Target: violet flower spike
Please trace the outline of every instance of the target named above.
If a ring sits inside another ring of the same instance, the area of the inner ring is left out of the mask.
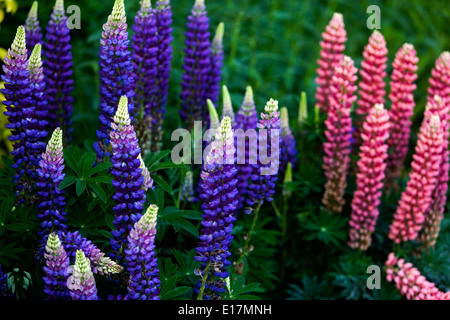
[[[136,113],[136,129],[141,148],[143,152],[144,158],[151,150],[151,129],[153,109],[156,108],[155,100],[156,96],[156,82],[158,62],[157,57],[158,54],[156,16],[154,10],[152,9],[150,0],[142,0],[140,3],[140,9],[137,13],[132,28],[134,32],[130,45],[131,49],[133,72],[133,76],[135,80],[134,89],[135,94],[134,97]]]
[[[288,111],[286,107],[282,107],[280,111],[281,127],[281,131],[282,143],[281,148],[282,152],[280,154],[280,168],[279,170],[281,175],[284,175],[285,171],[289,162],[293,168],[295,167],[297,156],[296,141],[289,124],[289,116]]]
[[[116,191],[113,199],[116,204],[113,208],[115,215],[115,219],[113,223],[116,229],[112,232],[113,236],[111,243],[113,251],[112,257],[120,262],[123,257],[123,253],[120,255],[121,247],[125,248],[127,240],[127,236],[134,224],[141,218],[145,201],[145,180],[142,168],[142,160],[139,158],[140,150],[136,136],[128,111],[128,104],[126,96],[122,96],[119,102],[119,106],[111,124],[110,141],[112,148],[112,152],[111,161],[113,165],[111,172],[113,176],[112,184]]]
[[[223,48],[224,24],[223,22],[220,22],[216,29],[214,37],[211,44],[211,68],[209,76],[209,92],[208,97],[213,103],[215,105],[217,104],[220,91],[220,83],[222,76],[222,70],[224,57]]]
[[[29,12],[26,20],[24,25],[26,33],[26,43],[28,54],[32,54],[31,53],[36,44],[43,44],[42,38],[42,34],[38,18],[38,1],[34,1]]]
[[[251,182],[248,186],[248,194],[247,203],[250,207],[256,204],[262,205],[266,200],[270,202],[273,200],[273,196],[275,192],[275,184],[278,178],[280,163],[280,154],[282,145],[280,113],[278,110],[278,101],[271,99],[266,104],[264,111],[261,115],[261,119],[257,125],[258,129],[258,141],[256,147],[250,146],[250,149],[257,149],[257,158],[255,163],[251,155],[255,155],[255,150],[250,150],[250,162],[252,169],[252,173],[249,178]],[[262,146],[267,150],[261,150]]]
[[[236,145],[238,149],[240,145],[245,147],[244,159],[240,158],[237,159],[238,166],[237,167],[239,171],[238,178],[239,202],[238,207],[241,208],[245,205],[249,182],[250,177],[253,171],[250,158],[254,164],[257,161],[256,148],[250,148],[250,139],[241,140],[239,137],[244,135],[247,130],[257,130],[258,116],[254,101],[252,87],[247,86],[244,98],[240,108],[236,114],[235,119],[235,125]],[[249,154],[251,150],[255,153],[253,155]],[[255,137],[254,145],[256,142],[257,137]]]
[[[96,283],[92,272],[89,260],[85,256],[82,250],[77,250],[76,254],[75,265],[68,267],[68,272],[72,274],[67,280],[67,287],[70,291],[70,298],[73,300],[99,300],[97,293]]]
[[[154,241],[155,241],[158,207],[152,203],[148,208],[144,215],[134,225],[128,236],[128,240],[127,249],[125,249],[125,255],[127,263],[127,270],[130,275],[130,280],[127,287],[128,295],[131,300],[159,300],[160,285],[160,281]]]
[[[71,134],[73,130],[71,120],[73,105],[73,99],[72,95],[73,87],[73,65],[70,40],[70,30],[67,25],[67,16],[65,15],[64,0],[56,0],[50,20],[46,28],[46,32],[44,44],[44,69],[45,80],[47,84],[46,91],[46,97],[48,102],[47,109],[48,130],[53,131],[56,127],[60,127],[65,133],[65,138],[67,142],[71,140]]]
[[[32,91],[38,83],[35,78],[30,78],[30,71],[28,67],[27,53],[25,37],[25,28],[19,25],[14,41],[5,58],[3,68],[4,73],[1,77],[5,83],[4,88],[0,90],[4,95],[5,99],[3,102],[6,108],[5,115],[8,119],[9,123],[4,126],[12,132],[8,139],[13,142],[13,149],[11,152],[14,158],[14,163],[11,167],[16,171],[12,182],[16,184],[16,196],[19,202],[30,202],[34,195],[34,188],[37,175],[36,171],[39,164],[40,158],[45,148],[45,144],[44,140],[48,133],[42,129],[37,118],[37,109],[33,102],[34,95]]]
[[[66,284],[69,277],[68,269],[70,261],[62,244],[57,234],[52,233],[48,235],[46,243],[44,256],[45,258],[45,266],[43,267],[45,274],[43,278],[44,284],[44,292],[47,296],[47,300],[65,300],[70,296]]]
[[[226,290],[224,281],[229,275],[226,269],[231,263],[228,259],[231,254],[229,250],[233,236],[231,235],[235,219],[234,215],[237,209],[237,171],[234,160],[235,156],[234,140],[232,131],[230,118],[225,117],[221,122],[214,139],[211,143],[211,148],[204,163],[201,175],[201,191],[200,198],[203,202],[201,207],[203,211],[203,219],[199,245],[196,249],[197,255],[194,259],[201,262],[201,278],[194,290],[203,299],[218,299]]]
[[[62,141],[63,135],[61,128],[56,128],[53,133],[46,147],[46,152],[42,155],[42,159],[39,164],[38,172],[39,180],[36,184],[38,190],[37,194],[38,198],[38,202],[37,206],[41,212],[37,215],[42,221],[40,235],[43,237],[53,232],[63,231],[67,229],[65,208],[66,202],[65,195],[65,190],[60,190],[59,186],[65,175],[63,172],[64,168],[63,147]]]
[[[130,116],[130,121],[133,121],[134,109],[134,104],[132,98],[134,94],[134,87],[133,68],[129,46],[126,18],[124,4],[124,0],[116,0],[107,21],[103,26],[102,36],[100,40],[100,65],[99,69],[100,81],[100,128],[97,132],[98,141],[94,145],[97,155],[97,161],[103,162],[105,159],[110,157],[110,139],[109,135],[111,123],[121,97],[125,96],[130,100],[128,104],[128,112]]]
[[[156,88],[155,107],[152,111],[151,138],[151,152],[160,152],[162,145],[163,122],[166,112],[166,108],[168,93],[169,79],[171,70],[172,50],[173,52],[172,44],[173,40],[172,33],[172,12],[169,0],[158,0],[156,3],[156,9],[155,11],[158,31],[157,32],[157,41],[158,53],[157,57],[158,61],[157,81]]]
[[[180,115],[182,120],[186,125],[188,130],[192,129],[194,122],[203,119],[204,124],[207,128],[209,122],[206,101],[209,97],[209,76],[211,69],[211,56],[212,52],[211,48],[209,28],[209,20],[204,2],[204,0],[196,0],[189,16],[188,15],[187,29],[185,33],[185,43],[183,65],[184,72],[181,82],[181,95],[180,93],[181,102]]]

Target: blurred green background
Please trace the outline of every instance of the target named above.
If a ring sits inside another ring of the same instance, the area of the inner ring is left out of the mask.
[[[424,106],[429,75],[436,59],[442,51],[449,50],[450,36],[448,32],[449,12],[449,1],[403,1],[399,0],[381,1],[346,1],[342,0],[326,1],[266,0],[205,0],[210,20],[210,29],[212,36],[216,25],[222,20],[225,24],[225,34],[224,38],[225,58],[222,83],[228,86],[236,110],[241,103],[246,85],[252,85],[259,111],[270,97],[280,101],[280,106],[287,106],[294,126],[301,91],[307,92],[310,112],[314,103],[316,61],[319,55],[321,35],[332,16],[333,12],[343,13],[348,38],[345,53],[353,58],[359,68],[363,49],[371,33],[366,24],[368,18],[367,7],[376,4],[381,10],[381,32],[385,37],[389,52],[388,69],[389,75],[395,53],[404,42],[412,43],[416,49],[420,60],[417,80],[418,88],[415,93],[417,105],[414,120],[417,128]],[[99,40],[102,28],[113,6],[114,0],[93,1],[89,0],[65,0],[65,6],[78,5],[81,10],[81,29],[71,31],[73,50],[75,87],[73,95],[75,99],[73,119],[74,127],[74,142],[82,144],[86,138],[95,139],[95,131],[98,126],[98,103],[99,99],[98,64]],[[170,139],[169,131],[179,125],[178,111],[186,19],[195,0],[177,0],[171,2],[173,11],[174,31],[172,70],[170,84],[168,112],[165,124],[165,142]],[[6,14],[0,30],[0,47],[8,48],[12,42],[18,25],[23,24],[33,0],[17,0],[18,10],[14,15]],[[44,32],[55,0],[40,0],[39,5],[39,19]],[[139,6],[139,0],[125,0],[129,32]]]

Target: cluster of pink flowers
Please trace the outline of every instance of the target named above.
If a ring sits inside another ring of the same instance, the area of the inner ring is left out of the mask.
[[[363,126],[363,131],[361,135],[363,142],[360,148],[360,158],[357,164],[359,172],[357,174],[357,189],[355,190],[352,202],[352,211],[349,223],[351,227],[349,233],[350,240],[348,244],[351,248],[365,250],[371,245],[371,236],[374,230],[379,213],[378,207],[382,193],[384,174],[386,165],[387,151],[388,147],[385,142],[389,134],[389,120],[388,113],[382,104],[376,104],[371,110]]]
[[[350,161],[352,130],[352,120],[350,115],[352,103],[357,99],[354,93],[356,89],[355,85],[357,69],[354,65],[353,60],[349,57],[345,56],[335,68],[333,76],[331,80],[330,86],[329,107],[327,119],[325,121],[326,127],[325,136],[326,140],[323,145],[324,150],[323,165],[327,182],[325,186],[325,192],[322,201],[326,210],[333,213],[340,213],[345,203],[344,198],[344,194],[346,183],[347,173]]]
[[[375,30],[370,37],[368,43],[365,47],[363,53],[363,59],[360,72],[361,78],[359,85],[357,107],[355,111],[356,116],[355,121],[355,127],[354,136],[356,145],[360,145],[360,135],[362,128],[362,124],[370,110],[376,103],[384,104],[385,88],[384,90],[385,84],[384,79],[386,75],[386,64],[388,51],[386,47],[386,43],[384,37],[379,31]]]
[[[417,268],[413,267],[412,263],[407,262],[403,259],[398,259],[394,253],[390,253],[386,262],[386,268],[387,280],[390,282],[394,281],[398,290],[409,300],[450,300],[450,292],[444,293],[437,288],[434,283],[427,281]]]
[[[435,188],[439,172],[443,142],[443,134],[439,115],[434,114],[430,117],[425,118],[420,130],[413,160],[411,164],[412,170],[409,175],[409,179],[406,188],[402,193],[393,221],[390,227],[389,238],[396,243],[403,241],[415,240],[423,226],[425,219],[424,213],[428,211],[432,202],[432,194]]]
[[[388,142],[390,154],[387,160],[386,177],[386,187],[390,189],[396,187],[395,180],[401,176],[404,162],[408,149],[412,122],[410,119],[413,114],[413,110],[415,105],[413,92],[416,88],[414,82],[417,77],[417,64],[419,60],[413,45],[406,43],[398,51],[392,64],[393,68],[390,84],[391,92],[390,90],[389,98],[392,103],[389,113],[390,122],[391,124]]]
[[[345,47],[345,43],[347,40],[345,27],[342,14],[338,13],[334,13],[334,14],[322,35],[323,40],[319,43],[322,48],[320,54],[320,58],[317,62],[319,66],[316,71],[318,76],[315,80],[318,85],[315,96],[317,101],[317,105],[323,113],[328,112],[329,107],[330,83],[334,72],[334,68],[338,65],[342,58]]]

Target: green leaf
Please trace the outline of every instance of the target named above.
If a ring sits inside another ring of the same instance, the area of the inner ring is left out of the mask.
[[[68,175],[66,175],[62,181],[61,181],[59,185],[59,189],[62,190],[70,186],[78,180],[78,179],[72,176]]]
[[[91,176],[98,173],[99,172],[109,169],[113,164],[110,162],[103,162],[98,164],[94,167],[91,168],[88,173],[88,176]]]
[[[80,172],[78,170],[77,160],[74,154],[71,150],[67,149],[64,149],[63,154],[65,162],[66,163],[67,163],[72,170],[79,176],[80,176]]]
[[[165,157],[173,151],[170,150],[164,150],[160,152],[152,155],[150,154],[145,158],[144,162],[148,169],[150,170],[152,166]],[[152,157],[149,160],[148,159],[147,161],[148,157]]]
[[[92,182],[97,182],[111,184],[112,178],[109,176],[99,176],[101,175],[92,177],[90,177],[86,179],[87,181]]]
[[[106,199],[107,200],[105,191],[103,190],[101,186],[95,183],[89,183],[89,185],[103,202],[106,203]]]
[[[148,169],[149,171],[150,172],[151,172],[164,169],[171,168],[180,168],[184,166],[184,164],[176,164],[172,162],[164,162],[152,166]]]
[[[76,185],[76,192],[78,197],[83,193],[86,187],[86,181],[82,180],[77,180]]]
[[[155,182],[160,186],[167,192],[170,194],[174,193],[173,192],[171,187],[170,186],[164,179],[157,175],[153,174],[151,174],[151,177],[153,180]]]
[[[181,287],[177,287],[172,290],[168,292],[164,295],[163,300],[168,300],[173,299],[182,295],[189,291],[192,288],[187,286],[183,286]]]
[[[175,285],[177,276],[175,275],[172,276],[166,280],[162,286],[160,293],[160,298],[161,300],[165,300],[166,299],[165,295],[170,292]]]
[[[84,153],[80,160],[80,166],[82,177],[87,177],[89,176],[88,173],[92,168],[93,164],[94,164],[96,159],[96,155],[92,153]]]
[[[185,219],[181,218],[173,218],[175,219],[168,218],[167,221],[170,224],[176,229],[179,228],[183,229],[194,236],[196,238],[200,237],[197,229],[192,223]]]

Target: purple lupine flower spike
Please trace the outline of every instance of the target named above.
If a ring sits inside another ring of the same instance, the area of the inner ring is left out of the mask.
[[[46,242],[44,257],[45,257],[45,266],[43,267],[45,274],[43,278],[44,284],[44,292],[47,296],[47,300],[65,300],[68,298],[69,294],[67,287],[67,280],[69,277],[68,270],[70,263],[69,258],[57,234],[55,233],[50,233]]]
[[[100,40],[100,65],[99,69],[100,83],[100,128],[97,132],[98,141],[94,145],[97,155],[97,161],[101,162],[110,157],[109,135],[111,123],[121,96],[125,95],[130,100],[134,94],[134,89],[133,67],[131,61],[131,55],[128,48],[129,44],[125,11],[124,4],[124,0],[116,0],[111,14],[109,15],[108,20],[103,26],[102,36]],[[131,99],[128,106],[131,121],[134,114],[134,102]]]
[[[256,204],[262,205],[265,200],[272,201],[275,190],[275,183],[278,178],[280,155],[282,145],[280,113],[278,110],[278,101],[271,99],[266,104],[263,114],[261,112],[261,119],[257,125],[259,129],[258,136],[258,152],[256,164],[251,164],[252,168],[252,173],[250,177],[251,183],[248,187],[248,194],[247,203],[250,207]],[[261,149],[263,146],[266,150]]]
[[[211,45],[212,50],[211,57],[211,68],[209,78],[209,92],[208,97],[213,103],[215,105],[217,104],[220,91],[220,87],[219,83],[221,82],[223,62],[224,59],[223,46],[224,24],[222,21],[217,27],[216,32]]]
[[[27,18],[25,22],[26,39],[26,43],[28,54],[30,55],[32,51],[36,44],[43,44],[42,38],[42,34],[38,18],[38,1],[34,1],[30,10]]]
[[[287,108],[283,107],[280,111],[281,125],[281,131],[282,143],[281,148],[282,152],[280,154],[280,174],[284,175],[288,163],[291,163],[292,167],[294,167],[296,162],[297,153],[295,136],[293,134],[289,124],[289,117]]]
[[[117,205],[113,207],[115,216],[113,236],[111,243],[113,251],[112,257],[120,261],[123,257],[123,253],[119,253],[122,246],[125,248],[127,235],[135,223],[141,218],[145,201],[145,179],[141,167],[140,150],[136,136],[128,111],[128,102],[126,96],[122,96],[112,123],[110,135],[112,150],[111,162],[114,164],[111,172],[113,176],[112,184],[117,192],[113,197]]]
[[[146,167],[141,155],[140,153],[138,157],[138,158],[140,161],[140,169],[142,170],[142,174],[144,178],[144,181],[142,187],[144,191],[147,191],[149,189],[154,189],[153,180],[150,175],[148,168]]]
[[[160,284],[159,272],[158,268],[157,259],[155,255],[155,246],[154,242],[156,233],[156,226],[158,207],[154,204],[149,206],[146,212],[137,223],[136,222],[128,237],[128,246],[125,250],[127,265],[127,270],[130,274],[130,280],[127,288],[129,298],[133,300],[159,300]]]
[[[42,131],[45,131],[48,124],[47,117],[47,107],[48,103],[46,97],[46,84],[43,71],[42,52],[42,45],[38,43],[34,47],[29,59],[28,69],[30,70],[30,85],[32,89],[32,103],[35,107],[34,113],[37,121],[37,128],[41,128]]]
[[[201,262],[201,271],[196,273],[202,276],[194,290],[200,295],[200,290],[204,290],[201,295],[202,299],[217,299],[221,293],[225,292],[225,280],[229,275],[226,269],[230,264],[227,258],[231,255],[229,249],[233,236],[231,235],[238,203],[237,175],[238,171],[235,164],[235,155],[234,140],[230,118],[225,116],[218,128],[214,139],[211,143],[211,148],[205,160],[201,175],[201,184],[202,192],[199,197],[203,202],[201,207],[204,213],[199,245],[196,249],[197,255],[194,259]]]
[[[33,95],[32,91],[34,87],[33,79],[30,79],[30,71],[28,67],[27,53],[25,37],[25,28],[19,25],[14,41],[5,58],[3,68],[4,73],[1,77],[5,83],[4,87],[1,91],[4,95],[5,99],[3,102],[6,108],[5,114],[8,118],[8,123],[5,127],[11,130],[10,141],[14,142],[11,153],[14,157],[14,163],[11,167],[16,170],[13,180],[16,185],[16,198],[21,202],[27,201],[27,203],[32,204],[34,186],[37,175],[36,170],[38,166],[41,155],[45,148],[45,142],[43,141],[47,135],[46,131],[42,130],[36,117],[37,108],[33,103]]]
[[[73,97],[71,96],[73,89],[73,81],[72,77],[73,71],[73,65],[70,40],[70,30],[67,25],[67,17],[65,13],[63,0],[56,0],[56,2],[49,22],[46,31],[44,46],[44,53],[45,57],[44,64],[44,74],[47,85],[46,96],[48,103],[47,107],[48,111],[47,118],[49,122],[48,127],[48,131],[53,131],[56,127],[60,127],[65,133],[65,139],[69,142],[73,129],[71,126],[71,120],[73,105]]]
[[[194,194],[193,179],[193,172],[189,170],[189,171],[186,172],[181,188],[180,199],[182,201],[192,202],[196,202],[197,200]]]
[[[221,119],[225,117],[229,117],[232,124],[232,128],[236,127],[235,126],[235,115],[233,110],[231,98],[229,92],[227,88],[228,87],[224,85],[223,87],[222,85],[223,101],[223,105]]]
[[[204,2],[204,0],[196,0],[190,15],[188,16],[187,29],[185,33],[185,42],[183,66],[184,72],[181,83],[181,105],[180,114],[182,121],[186,123],[189,131],[193,126],[195,121],[203,120],[206,127],[208,115],[206,103],[209,93],[209,85],[208,81],[211,68],[211,54],[212,52],[210,40],[209,25],[209,20]]]
[[[91,268],[90,261],[86,258],[82,250],[77,250],[76,254],[75,265],[68,267],[68,272],[72,274],[67,281],[67,288],[71,291],[69,292],[71,300],[99,300],[97,293],[96,283]]]
[[[162,145],[162,136],[163,130],[162,126],[166,110],[170,72],[171,70],[172,50],[173,52],[172,43],[173,39],[172,34],[172,12],[169,0],[157,0],[155,7],[156,7],[155,11],[157,23],[157,41],[158,53],[157,58],[158,62],[156,83],[155,102],[155,106],[152,110],[151,137],[151,152],[160,152]]]
[[[77,231],[73,232],[60,232],[59,235],[63,244],[65,250],[69,258],[75,259],[77,250],[81,250],[89,260],[92,268],[93,273],[103,275],[108,275],[120,273],[123,271],[123,267],[114,262],[99,249],[89,240],[81,236],[81,234]]]
[[[244,133],[248,130],[256,130],[258,121],[258,116],[254,101],[252,87],[247,86],[244,98],[239,111],[236,113],[235,120],[235,125],[236,147],[237,149],[245,147],[245,152],[239,153],[238,151],[237,167],[239,171],[238,180],[238,187],[240,200],[239,203],[239,208],[243,207],[245,203],[245,198],[248,191],[249,180],[252,173],[252,167],[250,164],[250,155],[249,140],[245,139]],[[238,157],[241,153],[245,157]],[[243,136],[244,140],[239,138]],[[256,139],[253,143],[257,143]]]
[[[46,152],[42,155],[42,159],[39,164],[38,172],[39,180],[36,184],[38,188],[38,203],[37,207],[41,210],[38,216],[42,221],[41,227],[42,231],[38,233],[44,237],[52,232],[63,231],[67,229],[66,221],[65,217],[66,213],[64,208],[66,203],[65,195],[65,190],[60,190],[59,186],[65,175],[63,172],[64,167],[63,148],[63,134],[61,128],[56,128],[53,133],[46,147]]]
[[[155,107],[157,66],[157,56],[158,52],[157,41],[157,30],[155,13],[151,6],[150,0],[142,0],[140,3],[140,9],[137,13],[132,28],[134,32],[130,45],[131,49],[133,70],[133,76],[135,80],[134,95],[136,114],[136,131],[144,158],[151,150],[151,118],[153,110]]]

